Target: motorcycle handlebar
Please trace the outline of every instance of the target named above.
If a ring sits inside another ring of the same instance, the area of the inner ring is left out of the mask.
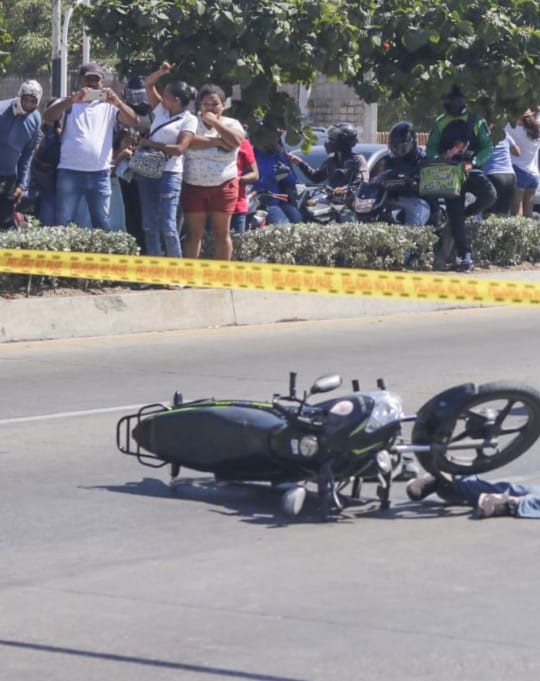
[[[317,423],[313,417],[315,415],[305,415],[302,411],[302,406],[306,403],[292,396],[288,396],[274,395],[272,402],[272,406],[289,422],[295,421],[293,422],[301,423],[306,426],[310,426],[314,428],[321,427],[322,423]],[[297,404],[299,408],[295,410],[280,403],[280,401],[289,401]]]

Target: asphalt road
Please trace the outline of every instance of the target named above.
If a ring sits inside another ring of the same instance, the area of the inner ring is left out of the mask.
[[[540,388],[538,353],[540,317],[536,311],[504,308],[433,313],[351,321],[303,323],[191,331],[101,339],[0,345],[2,388],[0,395],[0,678],[12,681],[104,681],[241,679],[251,681],[398,681],[441,680],[504,681],[540,671],[536,629],[540,591],[538,576],[540,522],[503,518],[476,522],[465,508],[407,502],[402,484],[394,485],[392,509],[383,513],[367,507],[350,509],[338,523],[319,524],[309,502],[304,515],[291,522],[280,513],[278,492],[259,485],[216,486],[208,476],[185,471],[186,483],[170,494],[166,469],[148,469],[115,450],[116,419],[141,403],[167,400],[180,388],[186,399],[210,396],[266,399],[287,388],[289,370],[297,370],[300,386],[306,386],[319,374],[336,371],[370,389],[381,375],[403,398],[410,413],[436,392],[463,381],[520,380]],[[540,444],[502,472],[507,478],[540,481]]]

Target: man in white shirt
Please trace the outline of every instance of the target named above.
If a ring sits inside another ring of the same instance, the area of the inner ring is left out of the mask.
[[[57,220],[59,224],[66,225],[75,221],[80,201],[85,197],[93,228],[111,229],[109,214],[111,191],[110,170],[112,158],[113,136],[116,120],[125,125],[136,127],[138,122],[137,115],[111,88],[103,88],[104,71],[96,63],[89,63],[82,66],[79,73],[80,90],[51,106],[44,112],[44,120],[51,123],[62,118],[61,152],[57,175]]]

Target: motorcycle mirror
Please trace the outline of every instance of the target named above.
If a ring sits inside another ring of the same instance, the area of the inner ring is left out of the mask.
[[[334,390],[340,386],[342,382],[341,376],[334,374],[326,374],[316,379],[312,386],[310,390],[310,394],[315,394],[319,393],[328,392]]]

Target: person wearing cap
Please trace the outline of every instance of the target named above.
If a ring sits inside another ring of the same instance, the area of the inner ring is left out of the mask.
[[[497,196],[495,188],[481,169],[491,156],[493,148],[489,129],[485,120],[470,111],[466,104],[465,96],[457,85],[453,85],[451,89],[442,96],[443,112],[434,122],[426,148],[426,158],[430,160],[437,159],[461,163],[466,176],[459,197],[446,199],[449,226],[454,240],[457,258],[457,267],[462,271],[470,271],[473,267],[473,263],[470,245],[465,225],[465,218],[481,213],[489,208],[495,203]],[[468,192],[476,197],[473,203],[465,207],[465,197]]]
[[[516,175],[516,183],[512,203],[512,214],[518,216],[533,217],[535,193],[540,181],[540,175],[538,157],[540,146],[540,124],[535,113],[529,107],[517,120],[514,127],[509,122],[505,127],[505,133],[513,138],[520,149],[520,154],[512,158],[513,168]]]
[[[42,89],[40,84],[34,80],[24,81],[20,87],[16,98],[0,101],[0,229],[5,229],[13,226],[13,213],[28,186],[32,156],[39,139],[41,123],[41,116],[37,108],[42,96]]]
[[[76,221],[79,204],[83,198],[86,200],[93,228],[99,228],[110,231],[111,168],[113,152],[113,135],[117,121],[128,126],[136,127],[138,122],[137,116],[133,109],[116,94],[113,89],[103,87],[104,73],[101,67],[95,63],[87,63],[82,66],[79,73],[79,90],[49,107],[44,112],[44,120],[51,123],[61,118],[63,126],[60,156],[57,175],[57,223],[63,225]]]

